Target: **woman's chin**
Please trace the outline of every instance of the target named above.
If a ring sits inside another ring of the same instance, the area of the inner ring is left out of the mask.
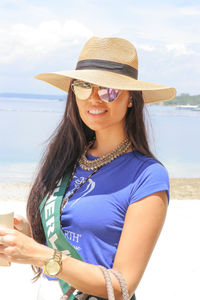
[[[88,120],[84,120],[84,122],[87,126],[88,127],[92,130],[95,131],[100,131],[105,129],[110,126],[108,125],[110,124],[106,124],[105,121],[103,122],[99,120],[96,119],[93,123],[93,120],[91,123],[90,119],[88,122]]]

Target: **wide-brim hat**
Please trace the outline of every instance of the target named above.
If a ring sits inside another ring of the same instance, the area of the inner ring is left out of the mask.
[[[173,99],[176,95],[176,89],[174,88],[159,84],[138,80],[138,58],[136,49],[134,45],[125,39],[112,37],[108,38],[92,37],[87,41],[82,50],[78,59],[78,62],[75,70],[68,70],[46,73],[42,73],[34,77],[35,78],[46,82],[66,92],[68,92],[71,80],[74,79],[82,80],[99,86],[123,90],[136,91],[142,91],[143,97],[145,103],[152,103],[162,101],[167,101]]]

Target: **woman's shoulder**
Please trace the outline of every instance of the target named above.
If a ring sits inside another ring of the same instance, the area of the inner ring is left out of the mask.
[[[137,169],[138,170],[132,172],[132,190],[131,195],[132,195],[130,203],[134,202],[156,192],[166,190],[168,195],[169,200],[169,175],[167,170],[164,165],[156,159],[149,157],[138,152],[133,154],[132,162],[133,160],[132,168],[137,165]],[[137,160],[137,164],[136,163]]]
[[[156,158],[150,157],[141,153],[137,151],[133,151],[128,153],[127,168],[130,175],[131,172],[134,178],[134,180],[139,177],[150,176],[159,177],[163,177],[168,178],[168,172],[164,165],[158,160]]]
[[[140,169],[146,168],[151,165],[153,165],[155,164],[159,166],[164,167],[161,162],[157,159],[153,157],[148,156],[138,151],[132,151],[127,153],[129,156],[129,163],[133,166],[135,167],[137,164]]]

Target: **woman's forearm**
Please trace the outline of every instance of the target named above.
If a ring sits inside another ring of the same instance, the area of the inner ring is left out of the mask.
[[[63,255],[62,267],[62,271],[57,275],[57,278],[61,279],[82,292],[91,295],[97,296],[103,298],[108,298],[105,280],[102,271],[95,265],[90,264],[73,258],[69,256]],[[38,249],[37,254],[37,259],[35,263],[39,267],[43,268],[44,264],[53,254],[53,249],[45,246],[41,245],[40,249]],[[110,273],[114,292],[115,298],[121,300],[122,298],[120,285],[118,281],[114,275]]]

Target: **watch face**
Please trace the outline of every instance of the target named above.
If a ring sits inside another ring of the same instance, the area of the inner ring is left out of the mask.
[[[54,260],[50,260],[46,265],[46,270],[50,276],[55,276],[60,270],[60,264]]]

